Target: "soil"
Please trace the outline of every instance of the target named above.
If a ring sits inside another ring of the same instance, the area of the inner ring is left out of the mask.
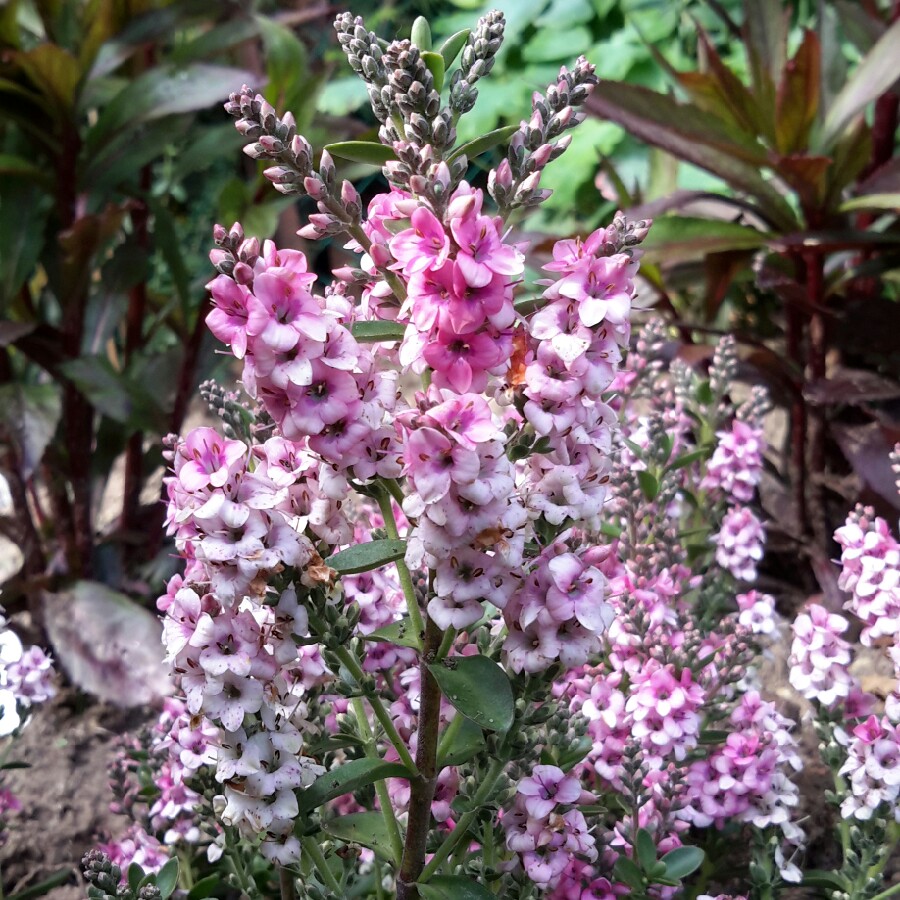
[[[70,689],[65,689],[52,701],[36,709],[32,719],[13,748],[12,758],[28,762],[31,768],[7,770],[3,782],[22,803],[22,811],[9,819],[10,831],[6,845],[1,850],[3,887],[7,896],[35,884],[64,869],[72,869],[68,882],[44,895],[54,900],[82,900],[86,895],[79,869],[80,857],[99,840],[124,828],[123,820],[108,811],[112,797],[108,784],[110,765],[114,756],[116,737],[138,728],[154,714],[146,709],[123,710],[97,703]]]

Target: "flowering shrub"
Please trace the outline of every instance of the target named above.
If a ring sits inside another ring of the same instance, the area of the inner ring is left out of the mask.
[[[722,835],[747,832],[749,896],[769,897],[804,878],[796,774],[801,765],[792,723],[762,696],[751,662],[776,625],[775,599],[753,588],[766,534],[751,504],[764,467],[764,391],[736,397],[736,344],[721,340],[706,373],[664,359],[669,334],[656,320],[641,329],[623,367],[641,243],[650,223],[616,219],[584,239],[557,241],[548,260],[530,259],[545,276],[529,281],[529,247],[510,231],[516,215],[542,202],[541,171],[562,153],[596,79],[583,58],[534,100],[529,121],[455,148],[455,122],[472,107],[503,39],[503,16],[493,12],[434,51],[427,22],[416,20],[412,39],[384,43],[347,13],[334,24],[350,64],[367,85],[382,144],[331,144],[318,157],[293,124],[245,87],[225,106],[278,191],[309,196],[318,208],[301,232],[307,239],[340,240],[355,258],[320,289],[302,254],[216,226],[210,328],[240,362],[244,397],[210,383],[203,392],[224,425],[168,438],[167,527],[186,563],[160,599],[165,644],[181,694],[115,773],[117,804],[135,823],[122,839],[84,859],[92,897],[115,896],[124,872],[129,897],[169,896],[176,887],[167,847],[193,863],[182,887],[198,898],[224,877],[247,897],[578,898],[700,896],[722,884]],[[872,830],[846,825],[845,871],[821,874],[832,890],[874,897],[889,844],[870,849],[896,791],[893,719],[873,717],[847,675],[843,620],[814,607],[797,622],[792,683],[827,709],[838,700],[848,705],[829,727],[839,773],[851,776],[839,799],[844,816],[873,821]],[[896,544],[862,511],[846,534],[845,584],[872,637],[886,633],[879,617],[896,603]],[[334,158],[382,163],[388,190],[367,199],[338,175]],[[466,180],[470,159],[508,139],[509,147],[481,187]],[[852,738],[837,723],[859,717]]]
[[[10,789],[3,784],[3,771],[22,764],[7,758],[12,748],[10,743],[27,725],[31,708],[47,701],[55,695],[54,672],[51,659],[36,645],[24,647],[18,636],[10,627],[0,607],[0,739],[7,739],[0,753],[0,848],[6,842],[7,830],[11,824],[10,819],[22,810],[21,802]]]

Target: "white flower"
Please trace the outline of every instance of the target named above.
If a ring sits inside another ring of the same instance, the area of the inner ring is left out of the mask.
[[[0,737],[4,737],[10,735],[20,726],[21,722],[17,707],[17,701],[13,691],[6,689],[0,689]]]

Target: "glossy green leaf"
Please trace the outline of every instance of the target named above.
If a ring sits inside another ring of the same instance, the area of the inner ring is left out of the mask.
[[[406,326],[398,322],[378,320],[358,321],[352,325],[351,331],[355,339],[361,343],[376,343],[402,340],[406,330]]]
[[[844,202],[839,209],[843,212],[848,212],[860,210],[870,210],[896,212],[900,211],[900,193],[882,193],[865,195],[853,198]]]
[[[178,859],[174,857],[166,862],[156,875],[155,880],[156,885],[160,892],[162,900],[167,900],[175,890],[178,880],[179,868]]]
[[[346,794],[352,793],[376,782],[390,777],[409,778],[410,773],[401,763],[389,762],[379,759],[363,758],[349,761],[322,775],[309,787],[297,792],[299,809],[301,813],[309,812],[330,801]]]
[[[396,159],[395,153],[391,147],[372,141],[346,141],[326,145],[324,149],[328,151],[332,156],[354,162],[377,166],[381,166],[390,161]]]
[[[399,861],[393,859],[390,838],[382,814],[377,812],[362,812],[342,816],[323,822],[321,827],[326,834],[350,844],[357,844],[373,850],[378,857],[395,864]]]
[[[422,900],[496,900],[496,896],[486,887],[480,883],[464,876],[452,875],[435,875],[425,884],[418,884],[417,888]]]
[[[132,862],[127,869],[127,883],[132,892],[136,893],[139,885],[140,885],[144,877],[144,873],[142,868],[137,862]]]
[[[518,130],[519,125],[511,125],[496,129],[485,134],[456,148],[448,157],[448,162],[464,154],[470,160],[506,141]]]
[[[820,137],[820,146],[827,149],[832,145],[854,118],[862,112],[867,105],[889,89],[900,77],[900,18],[884,34],[852,74],[834,101],[826,116]]]
[[[443,89],[445,73],[445,64],[443,58],[440,53],[431,51],[423,51],[421,55],[423,61],[433,77],[434,89],[439,92]]]
[[[638,862],[641,868],[646,872],[650,873],[657,861],[657,856],[655,843],[651,834],[645,828],[639,828],[637,832],[635,843],[635,848]]]
[[[410,41],[422,51],[430,51],[432,47],[432,38],[431,29],[428,20],[423,16],[418,16],[414,21],[411,27]]]
[[[485,741],[482,729],[468,717],[460,715],[458,718],[459,724],[454,726],[455,718],[449,727],[456,728],[448,747],[439,746],[441,751],[438,760],[438,767],[457,766],[471,759],[485,747]]]
[[[254,74],[245,70],[222,66],[197,63],[179,69],[160,67],[149,70],[135,79],[119,92],[101,113],[96,124],[88,133],[86,151],[88,158],[106,144],[112,136],[139,123],[183,113],[192,113],[225,101],[232,91],[255,80]]]
[[[680,880],[690,875],[702,865],[705,854],[701,848],[694,846],[681,846],[665,854],[661,861],[666,865],[666,877],[676,880]]]
[[[407,617],[362,636],[364,639],[373,642],[382,642],[418,650],[422,649],[422,638],[414,632],[408,617]]]
[[[358,544],[341,551],[327,558],[325,563],[342,575],[351,575],[374,570],[404,557],[406,550],[406,542],[402,540],[393,540],[385,539]]]
[[[439,51],[444,60],[445,70],[449,68],[465,45],[470,34],[470,29],[463,29],[455,33],[445,40],[439,49]]]
[[[507,675],[497,663],[484,656],[459,656],[450,658],[441,663],[429,665],[429,669],[444,694],[454,707],[482,728],[492,731],[505,731],[511,726],[514,714],[514,701],[512,689]]]

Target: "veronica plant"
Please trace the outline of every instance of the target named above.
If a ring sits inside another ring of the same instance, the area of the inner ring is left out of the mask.
[[[300,234],[311,240],[340,238],[357,258],[318,293],[304,255],[217,226],[210,328],[241,362],[246,404],[213,386],[208,393],[227,424],[224,435],[205,427],[169,441],[168,528],[188,564],[161,599],[167,647],[192,721],[217,730],[215,810],[242,890],[251,897],[265,894],[269,870],[255,870],[250,857],[280,866],[282,895],[293,895],[298,873],[310,895],[379,895],[387,882],[399,897],[494,896],[515,860],[495,842],[497,809],[512,797],[509,777],[554,713],[550,685],[560,672],[596,657],[611,619],[603,575],[590,559],[601,517],[615,413],[604,401],[628,336],[637,251],[649,223],[617,219],[585,240],[559,242],[536,289],[524,289],[527,246],[511,237],[511,217],[542,202],[542,169],[563,154],[596,79],[584,58],[533,99],[529,120],[457,147],[456,122],[471,109],[503,39],[504,17],[493,12],[434,49],[426,21],[416,20],[411,40],[381,41],[349,13],[336,19],[337,39],[368,91],[382,143],[333,143],[317,153],[297,130],[294,120],[245,87],[227,103],[251,157],[271,162],[265,174],[282,194],[310,196],[318,208]],[[597,857],[579,804],[588,798],[553,768],[533,775],[535,828],[551,827],[559,861]],[[380,163],[389,188],[364,202],[350,181],[339,178],[335,158]],[[482,189],[466,181],[469,159],[507,139],[510,146]],[[586,488],[555,516],[559,474]],[[336,851],[343,845],[368,847],[363,857]]]

